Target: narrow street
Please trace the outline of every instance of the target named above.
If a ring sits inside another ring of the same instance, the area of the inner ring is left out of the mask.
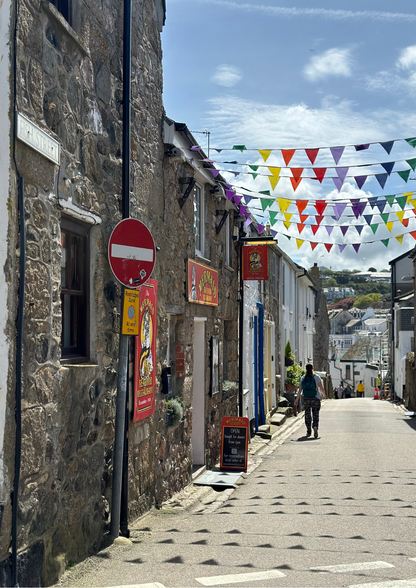
[[[189,505],[174,503],[144,517],[131,526],[133,546],[112,546],[71,569],[61,580],[59,586],[188,586],[276,586],[287,587],[350,586],[405,587],[416,586],[416,420],[405,417],[403,412],[387,402],[353,398],[349,400],[327,401],[321,411],[320,435],[318,439],[303,437],[305,430],[301,415],[287,437],[277,436],[251,458],[248,475],[240,480],[237,488],[218,493],[211,490],[195,489],[200,498]]]

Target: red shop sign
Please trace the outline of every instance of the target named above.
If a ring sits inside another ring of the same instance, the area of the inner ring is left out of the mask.
[[[157,312],[157,280],[149,280],[146,284],[140,287],[139,318],[139,336],[135,337],[135,367],[134,390],[134,422],[141,420],[153,414],[155,409],[156,367]]]
[[[205,305],[218,306],[218,272],[205,265],[198,263],[193,260],[188,260],[188,273],[187,280],[188,302]]]
[[[243,280],[268,280],[268,245],[244,245],[242,251]]]

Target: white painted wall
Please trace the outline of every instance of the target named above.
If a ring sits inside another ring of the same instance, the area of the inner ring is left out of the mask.
[[[10,61],[9,48],[11,36],[10,29],[10,18],[11,4],[10,0],[3,0],[0,4],[0,176],[1,180],[0,205],[0,298],[2,302],[0,309],[0,502],[4,502],[6,491],[3,452],[6,403],[9,350],[9,344],[5,332],[8,314],[7,305],[8,295],[4,269],[7,258],[9,212],[7,204],[9,196],[10,176],[10,121],[9,117],[10,107],[10,79],[9,75]]]
[[[315,310],[315,297],[314,292],[311,288],[309,278],[305,277],[298,277],[297,284],[298,296],[297,311],[298,347],[298,353],[297,355],[299,363],[301,361],[304,367],[310,357],[313,363],[313,336],[315,324],[314,314]]]
[[[243,390],[249,390],[243,396],[243,409],[242,414],[250,420],[254,419],[255,415],[254,409],[255,393],[254,370],[254,316],[258,314],[256,306],[258,299],[258,281],[244,281],[244,316],[243,339]]]
[[[399,398],[403,398],[403,387],[405,384],[405,358],[407,353],[411,352],[411,338],[413,335],[413,331],[399,331],[399,337],[398,346],[394,348],[395,360],[394,389],[395,393]]]
[[[297,300],[297,272],[286,256],[282,256],[280,260],[280,298],[281,302],[280,317],[280,338],[281,344],[280,355],[282,363],[280,372],[282,375],[282,392],[284,389],[284,384],[286,376],[286,369],[284,363],[284,352],[286,343],[289,339],[293,352],[298,360],[298,344],[299,340],[298,331]]]

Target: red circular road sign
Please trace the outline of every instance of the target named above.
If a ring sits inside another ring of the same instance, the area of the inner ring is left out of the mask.
[[[123,220],[116,225],[110,237],[108,248],[108,254],[110,266],[116,279],[123,285],[130,288],[137,288],[148,281],[152,273],[155,262],[155,247],[153,238],[147,227],[139,220],[129,218]]]

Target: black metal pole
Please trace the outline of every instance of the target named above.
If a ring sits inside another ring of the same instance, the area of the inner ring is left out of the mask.
[[[14,481],[12,497],[12,553],[11,557],[12,569],[12,586],[18,586],[17,551],[18,549],[17,541],[18,535],[18,500],[20,476],[21,458],[21,408],[22,374],[23,340],[24,318],[25,286],[25,267],[26,263],[25,248],[26,244],[25,235],[24,190],[24,178],[19,176],[18,193],[19,221],[20,237],[19,284],[17,328],[16,357],[16,392],[15,411],[16,429],[15,452],[15,464]]]
[[[239,261],[240,295],[239,318],[239,416],[242,417],[243,415],[243,360],[244,347],[243,343],[244,327],[244,285],[242,267],[243,244],[241,241],[239,244]]]
[[[123,466],[123,458],[125,443],[126,411],[128,358],[128,335],[122,335],[124,286],[121,291],[120,332],[119,355],[115,428],[115,437],[113,463],[113,476],[110,535],[115,538],[119,536],[122,490]],[[130,136],[131,114],[131,34],[132,0],[124,0],[123,39],[123,126],[122,149],[122,211],[123,219],[130,217]]]
[[[128,476],[129,454],[129,395],[126,394],[125,426],[125,428],[123,455],[123,463],[122,486],[121,507],[120,530],[121,534],[125,537],[130,537],[130,532],[128,526]],[[127,384],[129,380],[129,372],[127,369]],[[129,357],[130,359],[130,352]]]

